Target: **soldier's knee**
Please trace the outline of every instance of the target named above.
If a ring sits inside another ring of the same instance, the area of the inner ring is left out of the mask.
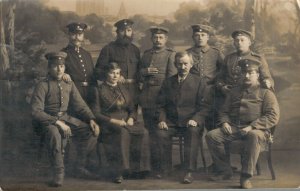
[[[49,125],[51,126],[47,126],[46,129],[46,135],[49,137],[61,138],[61,135],[57,127],[53,125]]]
[[[206,140],[212,140],[214,136],[214,131],[211,131],[207,132],[206,137],[205,135]]]
[[[188,133],[198,135],[200,132],[200,128],[198,127],[188,127],[187,129]]]
[[[248,132],[246,137],[247,137],[248,140],[257,141],[263,138],[261,137],[263,136],[261,132],[253,130]]]
[[[164,130],[157,130],[156,134],[159,140],[161,140],[165,139],[169,137],[168,132]]]

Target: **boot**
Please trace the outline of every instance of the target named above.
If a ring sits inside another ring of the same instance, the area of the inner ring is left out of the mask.
[[[53,175],[53,179],[51,183],[50,184],[51,187],[61,187],[63,185],[64,177],[64,170],[62,169],[58,170],[55,170]]]

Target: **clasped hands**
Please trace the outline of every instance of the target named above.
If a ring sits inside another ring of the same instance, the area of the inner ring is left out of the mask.
[[[112,118],[111,117],[110,122],[115,125],[124,127],[125,126],[133,126],[134,124],[134,119],[130,117],[130,119],[129,117],[127,121],[126,122],[123,118],[122,120]]]
[[[226,122],[224,124],[223,122],[221,129],[225,134],[229,135],[233,133],[232,130],[231,125]],[[242,136],[244,136],[248,134],[248,132],[252,130],[253,129],[252,126],[248,126],[246,127],[239,130],[241,131],[239,131]]]

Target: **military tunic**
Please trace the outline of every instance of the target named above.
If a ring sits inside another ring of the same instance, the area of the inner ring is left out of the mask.
[[[238,65],[238,61],[242,59],[247,59],[245,58],[251,57],[257,59],[262,63],[260,67],[259,68],[260,79],[262,80],[266,80],[266,79],[270,80],[273,88],[274,86],[274,82],[269,70],[269,67],[264,57],[261,55],[250,51],[250,52],[244,54],[240,54],[237,52],[232,53],[228,55],[225,59],[224,64],[221,70],[220,76],[217,81],[217,86],[220,90],[223,86],[228,85],[234,87],[240,84],[241,74],[241,69]]]
[[[96,118],[95,117],[80,95],[76,87],[73,82],[58,81],[49,77],[50,78],[38,83],[33,94],[31,102],[33,120],[38,124],[37,128],[41,128],[42,133],[45,133],[46,138],[46,142],[48,145],[51,163],[55,169],[64,169],[63,158],[63,152],[65,145],[65,138],[61,136],[59,127],[55,124],[58,119],[70,126],[73,135],[76,140],[78,152],[77,161],[78,159],[77,167],[84,167],[87,154],[89,154],[95,146],[97,137],[93,137],[92,131],[86,122]],[[81,120],[71,116],[68,113],[69,105],[82,117]]]
[[[177,70],[174,63],[175,55],[175,51],[169,48],[165,48],[158,50],[153,48],[145,51],[142,57],[141,65],[139,73],[140,73],[140,81],[142,84],[142,88],[139,97],[139,103],[142,108],[143,118],[145,126],[148,130],[150,135],[151,159],[152,170],[158,170],[160,164],[158,147],[157,142],[157,137],[155,131],[157,124],[157,107],[156,100],[160,89],[164,79],[176,74]],[[158,74],[147,74],[142,71],[150,67],[158,68]]]
[[[187,50],[192,56],[194,64],[190,71],[190,73],[196,74],[202,78],[205,78],[208,84],[214,84],[216,76],[217,76],[221,69],[224,61],[224,55],[217,49],[208,45],[205,47],[201,48],[193,47]]]
[[[220,105],[222,105],[223,99],[221,92],[217,90],[215,85],[217,76],[219,75],[224,63],[224,55],[217,49],[208,45],[206,46],[201,48],[195,47],[193,47],[187,50],[192,56],[194,64],[190,71],[190,73],[197,74],[200,78],[205,80],[208,85],[212,88],[212,94],[213,98],[211,104],[213,105],[212,109],[206,119],[205,126],[207,130],[215,129],[216,125],[218,116],[217,115]]]
[[[156,98],[160,89],[164,79],[171,76],[176,74],[177,70],[174,63],[175,55],[175,51],[169,48],[165,48],[161,50],[150,49],[145,51],[142,60],[140,69],[141,81],[143,85],[140,95],[140,103],[143,108],[155,108],[156,104]],[[143,74],[141,70],[146,69],[149,67],[153,67],[158,69],[158,74]]]
[[[137,76],[138,69],[140,61],[140,52],[138,48],[133,44],[131,43],[127,45],[125,45],[121,44],[117,39],[116,41],[112,42],[105,46],[104,46],[99,55],[95,68],[95,73],[97,77],[97,79],[102,80],[104,79],[104,75],[103,70],[105,66],[106,65],[111,62],[117,62],[119,65],[121,69],[121,75],[126,79],[132,79],[136,80]]]
[[[65,62],[66,69],[65,72],[70,75],[76,86],[82,97],[86,102],[87,104],[89,101],[89,96],[91,92],[91,87],[95,86],[96,82],[96,81],[94,77],[94,66],[92,58],[89,52],[84,49],[80,47],[78,49],[71,45],[69,45],[63,49],[62,50],[67,53],[67,56]]]
[[[263,148],[267,140],[265,134],[269,134],[269,130],[278,123],[280,114],[278,102],[274,94],[271,90],[265,89],[258,85],[249,88],[245,88],[241,86],[236,87],[230,91],[220,112],[220,125],[226,122],[231,125],[233,133],[229,135],[225,134],[221,129],[216,129],[209,132],[206,137],[209,149],[210,149],[213,160],[219,169],[226,171],[231,170],[230,164],[226,160],[224,145],[234,140],[242,139],[246,141],[245,146],[245,153],[242,162],[242,173],[253,175],[260,150]],[[243,137],[239,130],[248,126],[252,126],[253,130],[251,130]]]

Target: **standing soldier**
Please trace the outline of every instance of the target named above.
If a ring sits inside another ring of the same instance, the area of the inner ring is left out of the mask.
[[[62,186],[64,178],[64,149],[68,138],[74,135],[77,145],[77,155],[76,174],[79,176],[94,176],[85,168],[87,155],[91,153],[91,152],[95,146],[97,138],[99,134],[99,127],[94,120],[95,118],[92,112],[82,98],[73,82],[66,82],[61,79],[64,74],[66,53],[62,52],[56,53],[47,53],[49,75],[48,79],[41,81],[36,87],[31,102],[33,122],[39,130],[37,130],[45,135],[45,140],[48,148],[51,165],[53,169],[53,179],[52,186]],[[80,120],[70,115],[69,108],[71,106],[73,110],[79,114],[83,120]]]
[[[150,30],[152,34],[152,38],[151,39],[154,46],[150,49],[145,51],[142,59],[140,71],[140,81],[142,85],[141,91],[139,99],[142,110],[145,127],[148,129],[150,135],[151,147],[151,160],[152,170],[157,171],[159,170],[159,161],[158,157],[159,153],[157,150],[157,140],[156,136],[155,131],[157,124],[157,109],[156,100],[163,81],[166,78],[176,74],[177,70],[174,64],[175,51],[165,46],[168,39],[168,34],[169,30],[164,27],[151,27]]]
[[[214,129],[215,127],[217,117],[216,114],[218,109],[220,93],[215,90],[216,77],[222,68],[224,56],[218,49],[209,45],[208,42],[211,34],[213,34],[213,28],[207,25],[200,24],[196,24],[191,26],[193,31],[193,35],[192,37],[194,42],[194,46],[186,51],[192,55],[193,63],[194,64],[190,72],[197,75],[207,83],[208,87],[212,88],[212,91],[214,95],[213,104],[212,110],[210,114],[206,119],[205,123],[205,127],[209,130]]]
[[[241,69],[239,65],[238,66],[238,61],[244,59],[258,59],[261,63],[259,67],[260,81],[262,86],[269,89],[273,89],[274,85],[273,79],[270,73],[268,65],[265,59],[262,55],[255,53],[250,49],[253,39],[251,32],[242,29],[238,29],[232,33],[233,42],[236,49],[236,52],[230,54],[226,56],[221,72],[220,77],[217,82],[217,86],[225,95],[234,87],[238,86],[241,82],[240,83],[241,75]]]
[[[117,62],[121,69],[121,74],[120,83],[125,83],[133,97],[133,100],[136,100],[137,96],[137,74],[140,61],[140,52],[138,48],[132,43],[133,37],[133,31],[132,26],[134,22],[129,19],[124,19],[115,23],[114,25],[117,29],[116,31],[117,35],[117,39],[104,47],[101,51],[96,64],[95,73],[97,80],[104,80],[104,75],[103,70],[108,63],[113,62]]]
[[[82,97],[86,103],[90,102],[89,98],[91,91],[91,87],[95,86],[96,82],[93,76],[94,65],[91,56],[89,52],[82,48],[82,44],[84,40],[84,32],[87,27],[86,23],[78,23],[74,22],[67,25],[69,37],[69,42],[68,46],[61,50],[67,53],[67,55],[65,64],[66,68],[66,73],[70,75]],[[66,79],[68,75],[64,75],[64,79]]]

